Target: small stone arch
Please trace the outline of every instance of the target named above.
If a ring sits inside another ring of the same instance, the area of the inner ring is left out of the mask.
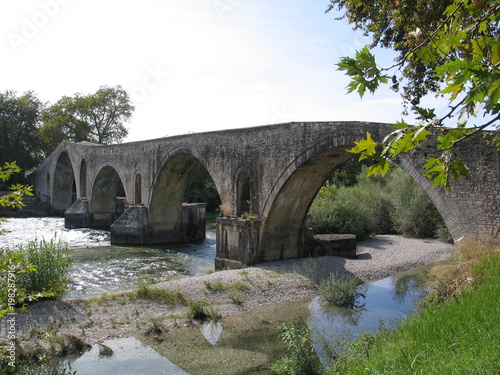
[[[80,197],[83,198],[87,196],[87,163],[85,159],[82,159],[82,161],[80,167]]]
[[[250,214],[251,206],[251,181],[249,175],[245,172],[240,172],[237,178],[236,185],[236,192],[237,216],[240,216],[246,212]]]
[[[134,186],[134,203],[137,204],[142,204],[142,175],[139,173],[137,173],[135,177]]]

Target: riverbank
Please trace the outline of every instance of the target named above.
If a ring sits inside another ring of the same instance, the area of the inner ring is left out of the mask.
[[[358,244],[358,259],[348,259],[334,256],[267,263],[248,269],[222,271],[200,276],[181,279],[144,287],[144,294],[126,292],[104,295],[98,298],[70,301],[43,301],[30,304],[27,313],[18,313],[16,322],[17,338],[24,341],[22,345],[26,347],[36,347],[41,353],[52,350],[47,339],[48,334],[71,336],[90,344],[99,343],[108,339],[144,335],[152,330],[165,331],[192,325],[192,321],[188,317],[197,303],[214,318],[222,319],[260,307],[310,299],[317,294],[317,290],[303,274],[308,273],[319,279],[333,272],[355,275],[363,282],[374,281],[418,266],[447,260],[451,256],[453,245],[434,240],[408,239],[400,236],[382,235]],[[2,329],[1,339],[4,343],[6,330]],[[2,328],[6,327],[5,318],[2,322]]]

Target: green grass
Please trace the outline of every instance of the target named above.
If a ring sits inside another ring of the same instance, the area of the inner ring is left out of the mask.
[[[184,297],[180,291],[176,290],[173,291],[171,290],[156,288],[151,287],[147,282],[140,282],[137,288],[132,292],[128,296],[132,299],[137,299],[150,300],[154,301],[158,303],[170,305],[185,305],[186,301]]]
[[[459,287],[462,291],[457,293],[454,289],[450,298],[440,304],[430,303],[417,314],[400,324],[397,330],[378,333],[370,338],[364,337],[360,340],[351,344],[350,352],[333,363],[327,374],[471,374],[498,374],[500,361],[500,326],[497,321],[500,316],[499,290],[500,280],[500,252],[485,253],[472,267],[461,266],[463,281]]]

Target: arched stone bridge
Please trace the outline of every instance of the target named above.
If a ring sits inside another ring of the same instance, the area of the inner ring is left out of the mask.
[[[379,141],[393,129],[390,124],[355,122],[321,122],[317,123],[294,123],[185,135],[107,146],[84,143],[62,143],[31,176],[37,197],[49,201],[53,213],[65,213],[67,227],[111,226],[112,244],[147,244],[183,242],[204,237],[204,207],[183,204],[182,200],[190,172],[201,162],[213,179],[228,217],[217,219],[217,244],[216,267],[238,267],[274,260],[308,256],[305,247],[305,221],[308,210],[319,188],[335,169],[353,157],[348,150],[369,131]],[[444,219],[455,241],[467,236],[477,237],[490,241],[500,241],[500,222],[499,153],[477,136],[473,143],[463,144],[459,152],[470,168],[470,179],[456,182],[449,193],[433,187],[422,175],[421,163],[416,159],[403,159],[398,164],[428,192]],[[245,210],[259,218],[251,221],[240,218]],[[116,199],[120,192],[126,199]]]

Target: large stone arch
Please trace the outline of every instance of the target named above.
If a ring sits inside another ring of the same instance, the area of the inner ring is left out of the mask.
[[[195,155],[189,148],[179,148],[169,153],[165,158],[161,168],[154,181],[149,200],[148,209],[148,242],[153,243],[178,243],[187,241],[185,228],[188,224],[183,216],[186,212],[183,208],[183,198],[191,172],[200,164],[207,169],[208,173],[212,176],[212,174],[204,161],[199,155]],[[202,222],[204,227],[204,218],[196,221]],[[203,238],[204,236],[204,228],[203,226]]]
[[[89,210],[90,224],[95,227],[108,227],[123,213],[124,207],[123,208],[124,201],[117,199],[118,193],[124,190],[124,185],[117,171],[113,166],[107,165],[103,165],[96,174],[93,181],[90,196]]]
[[[303,153],[286,168],[276,182],[273,189],[264,206],[262,212],[263,224],[257,262],[264,262],[273,260],[294,258],[306,256],[303,252],[305,222],[308,211],[319,189],[334,170],[352,158],[353,154],[346,151],[352,147],[344,145],[334,139],[333,142],[323,142],[309,149]]]
[[[53,182],[52,189],[51,206],[54,214],[63,214],[71,205],[75,199],[75,176],[73,166],[68,152],[62,151],[58,156],[53,175],[52,184]]]

